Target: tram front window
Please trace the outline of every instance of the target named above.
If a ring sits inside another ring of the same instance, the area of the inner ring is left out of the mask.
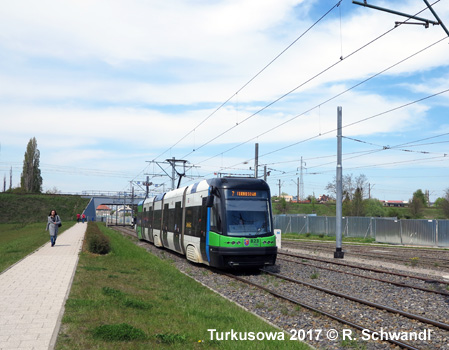
[[[271,230],[269,212],[269,205],[267,201],[263,200],[227,200],[227,236],[240,236],[263,235],[272,231]]]

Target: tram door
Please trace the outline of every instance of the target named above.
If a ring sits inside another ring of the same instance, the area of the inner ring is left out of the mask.
[[[198,221],[198,225],[200,237],[200,241],[201,253],[203,261],[208,261],[207,254],[207,249],[206,245],[208,245],[208,241],[207,222],[207,208],[206,203],[207,197],[203,197],[202,200],[202,207],[201,205]]]
[[[177,202],[175,202],[174,217],[174,222],[173,233],[174,237],[173,239],[174,243],[174,247],[177,252],[182,253],[181,242],[181,236],[182,216],[181,201]]]
[[[153,228],[153,214],[154,209],[152,204],[149,208],[148,213],[147,224],[149,236],[149,241],[153,243],[154,243]]]
[[[162,234],[162,238],[163,246],[165,247],[169,247],[169,245],[167,235],[168,228],[169,212],[169,204],[167,203],[168,204],[164,204],[163,216],[162,221],[162,226],[161,230]]]

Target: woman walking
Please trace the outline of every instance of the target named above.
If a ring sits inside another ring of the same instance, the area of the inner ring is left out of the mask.
[[[46,230],[48,230],[50,235],[51,244],[52,248],[55,244],[57,237],[58,230],[61,225],[61,221],[55,210],[51,210],[51,211],[48,217],[47,227]]]

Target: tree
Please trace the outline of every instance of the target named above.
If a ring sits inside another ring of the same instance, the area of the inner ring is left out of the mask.
[[[290,202],[287,202],[284,197],[281,197],[278,203],[276,204],[276,208],[280,213],[285,214],[287,213],[291,205],[290,206]]]
[[[409,209],[410,213],[413,218],[419,218],[422,214],[424,206],[422,199],[417,196],[414,194],[413,198],[410,200],[409,205]]]
[[[443,198],[438,198],[435,204],[442,210],[445,217],[449,218],[449,187],[447,190],[446,188],[445,197]]]
[[[357,188],[354,194],[353,199],[351,205],[352,209],[351,211],[353,216],[364,216],[364,207],[362,191],[360,188]]]
[[[366,199],[365,201],[364,199],[365,216],[370,217],[381,217],[385,216],[385,209],[379,200],[375,199]]]
[[[350,200],[352,200],[354,195],[357,188],[359,188],[361,192],[363,198],[366,189],[368,185],[368,181],[367,177],[363,174],[361,174],[353,179],[353,174],[347,174],[343,175],[342,182],[342,186],[343,196],[348,195]],[[325,189],[332,193],[336,196],[336,177],[334,176],[333,182],[328,183]]]
[[[345,216],[351,216],[352,214],[352,210],[351,201],[348,194],[346,193],[344,201],[343,199],[342,208],[342,215]]]
[[[46,193],[47,194],[61,194],[61,191],[56,188],[58,187],[54,186],[53,188],[47,190]]]
[[[21,175],[21,188],[26,192],[37,193],[41,193],[42,189],[42,181],[41,172],[39,166],[40,153],[37,147],[37,142],[34,136],[28,143],[26,151],[24,157],[23,167],[23,171]]]
[[[421,189],[419,189],[413,193],[413,197],[415,197],[415,196],[422,202],[423,206],[427,206],[427,199],[425,195]]]

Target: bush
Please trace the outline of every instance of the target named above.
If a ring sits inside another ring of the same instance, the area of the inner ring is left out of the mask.
[[[86,233],[86,242],[87,250],[92,253],[97,254],[108,254],[111,250],[109,238],[102,233],[95,222],[88,222],[88,225]]]

